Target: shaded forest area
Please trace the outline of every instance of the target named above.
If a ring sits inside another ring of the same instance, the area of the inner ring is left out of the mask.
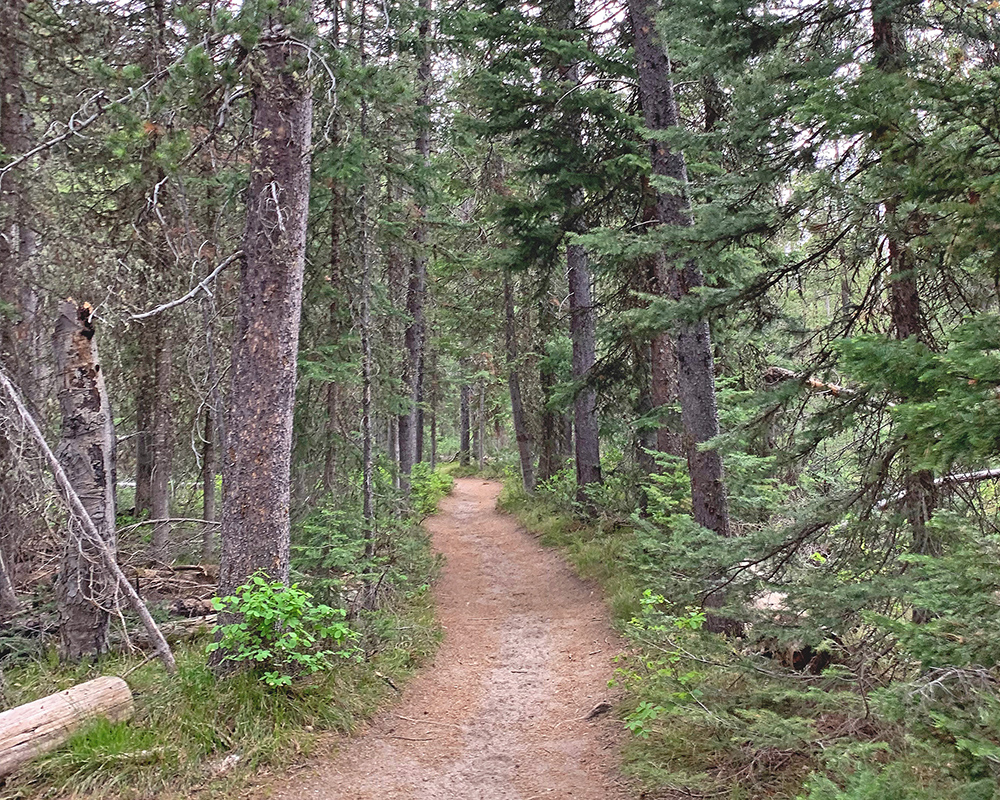
[[[404,673],[433,645],[425,592],[435,564],[415,521],[432,510],[456,470],[505,477],[505,505],[606,585],[614,613],[636,648],[622,665],[630,769],[660,797],[993,798],[1000,771],[1000,395],[1000,14],[994,0],[854,0],[504,3],[454,0],[193,3],[0,0],[0,608],[8,706],[87,673],[95,659],[124,657],[177,708],[208,691],[223,692],[222,717],[187,730],[174,760],[222,757],[253,724],[240,714],[286,714],[282,724],[347,728],[394,672],[365,671],[381,657]],[[223,626],[206,664],[205,642],[176,644],[180,615]],[[141,764],[118,786],[91,772],[91,791],[155,790],[159,779]],[[11,794],[75,776],[83,757],[42,768]],[[287,689],[299,680],[324,681],[344,702],[327,707]],[[173,679],[129,649],[145,637]],[[281,750],[262,734],[254,766]],[[277,649],[291,623],[302,626],[299,644]],[[252,637],[237,623],[272,613]],[[171,726],[164,706],[146,716]],[[130,739],[123,752],[151,752]]]

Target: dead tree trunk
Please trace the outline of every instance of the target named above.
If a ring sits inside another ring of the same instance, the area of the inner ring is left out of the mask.
[[[59,462],[103,541],[114,551],[116,544],[115,513],[115,436],[109,403],[97,351],[91,306],[67,300],[61,303],[54,338],[58,375],[58,395],[62,419],[62,434],[57,450]],[[74,661],[103,654],[107,648],[109,614],[115,603],[115,583],[102,566],[100,551],[77,529],[79,522],[72,519],[66,542],[56,588],[60,622],[61,655],[65,659]]]
[[[533,493],[535,486],[534,467],[531,446],[531,436],[527,424],[521,395],[514,297],[512,281],[509,271],[504,271],[505,338],[509,393],[511,398],[512,414],[520,462],[523,487],[528,494]]]
[[[228,595],[257,571],[264,571],[274,580],[288,580],[290,536],[290,466],[293,414],[309,194],[312,114],[312,89],[308,74],[308,58],[300,39],[308,36],[309,11],[288,0],[280,0],[276,13],[263,20],[262,45],[251,54],[252,145],[243,264],[241,272],[223,474],[223,502],[219,594]],[[294,7],[300,21],[290,26],[284,21]]]
[[[0,367],[0,387],[14,406],[26,431],[41,453],[53,476],[61,497],[71,515],[79,524],[85,546],[96,551],[99,562],[141,621],[144,629],[157,654],[167,671],[172,674],[176,672],[176,664],[169,646],[134,587],[125,576],[117,562],[114,542],[106,541],[91,518],[83,501],[76,491],[55,453],[49,447],[37,423],[21,398],[15,386]]]
[[[81,726],[101,718],[113,721],[129,720],[133,713],[133,698],[127,683],[119,677],[107,676],[94,679],[54,694],[0,713],[0,777],[8,775],[23,765],[63,744]]]

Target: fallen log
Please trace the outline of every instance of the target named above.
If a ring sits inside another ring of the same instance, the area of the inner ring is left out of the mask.
[[[84,723],[100,718],[106,718],[112,721],[122,721],[132,717],[133,702],[130,690],[125,681],[118,677],[107,676],[85,682],[63,691],[0,713],[0,777],[8,775],[24,764],[64,743]]]

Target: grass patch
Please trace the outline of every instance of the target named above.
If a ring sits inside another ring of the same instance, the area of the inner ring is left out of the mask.
[[[435,650],[440,639],[428,586],[438,565],[423,529],[412,527],[398,536],[390,560],[392,584],[380,594],[380,609],[355,613],[351,623],[359,632],[364,658],[339,662],[331,669],[297,679],[288,687],[270,687],[256,674],[241,671],[219,678],[208,668],[205,650],[209,636],[174,647],[179,672],[167,676],[157,661],[144,662],[145,654],[108,657],[97,664],[60,665],[53,649],[30,661],[5,668],[7,705],[19,705],[101,675],[125,675],[135,698],[135,715],[124,723],[95,722],[77,733],[65,746],[17,771],[0,789],[0,800],[48,800],[56,798],[141,798],[232,797],[251,784],[262,769],[279,769],[308,756],[333,733],[348,733],[397,696],[396,690]],[[433,492],[443,491],[439,481]]]

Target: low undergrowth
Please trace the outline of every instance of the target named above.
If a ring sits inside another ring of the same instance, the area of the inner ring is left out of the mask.
[[[438,567],[425,532],[411,521],[386,519],[379,525],[377,557],[365,560],[361,528],[352,514],[332,505],[323,506],[297,525],[294,534],[293,574],[300,585],[297,595],[279,600],[309,607],[303,619],[320,612],[323,636],[337,645],[333,659],[318,645],[299,658],[267,661],[270,679],[258,669],[241,669],[218,678],[206,663],[210,634],[174,646],[179,672],[173,677],[142,653],[108,656],[96,664],[60,665],[54,649],[4,665],[5,699],[9,708],[101,675],[125,676],[135,698],[134,718],[122,723],[97,722],[78,732],[66,746],[22,768],[0,788],[0,800],[42,800],[48,798],[137,798],[232,797],[285,765],[331,743],[328,733],[347,733],[397,695],[399,685],[435,650],[439,639],[428,588]],[[450,488],[450,479],[420,474],[415,495],[419,514],[426,514]],[[336,608],[313,612],[309,594]]]
[[[744,638],[730,639],[703,630],[704,614],[689,598],[687,580],[651,526],[610,514],[583,523],[575,514],[570,495],[559,491],[558,481],[527,497],[516,478],[508,477],[499,507],[514,515],[545,544],[558,547],[581,574],[603,585],[616,623],[633,645],[619,660],[616,680],[626,691],[619,715],[632,734],[623,754],[626,772],[641,782],[648,798],[689,798],[831,800],[993,800],[998,797],[997,703],[993,680],[972,669],[930,669],[926,661],[892,639],[876,655],[838,637],[815,640],[809,651],[822,666],[813,670],[794,669],[786,651],[808,649],[794,627],[778,642],[750,629]],[[938,620],[910,635],[930,637]]]

